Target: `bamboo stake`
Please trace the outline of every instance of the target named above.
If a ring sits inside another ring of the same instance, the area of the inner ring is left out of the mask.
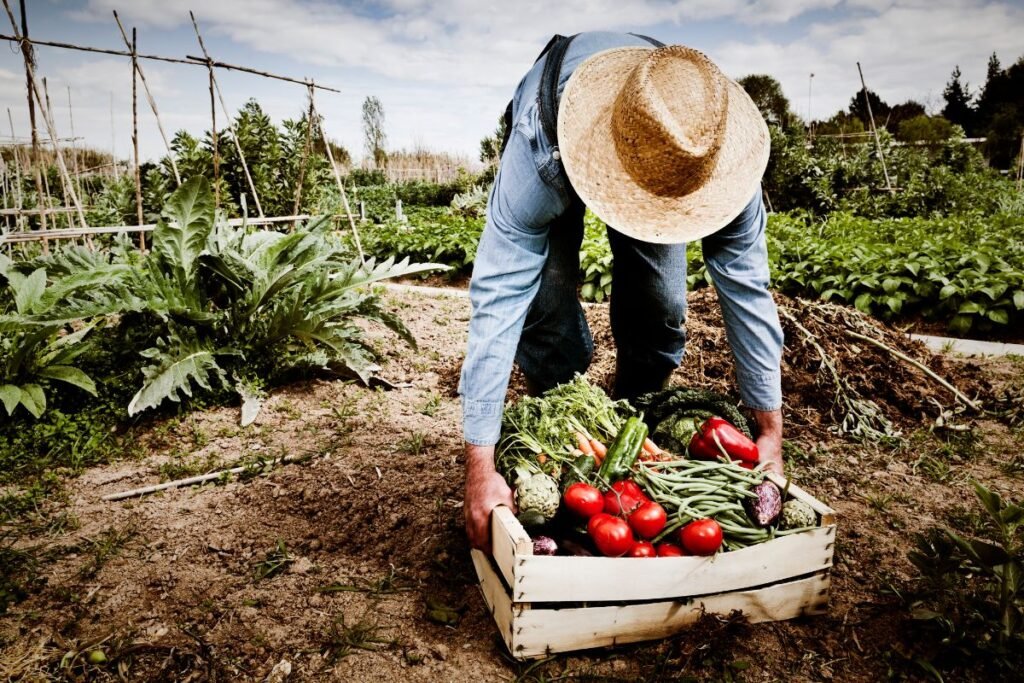
[[[361,246],[361,242],[357,228],[347,199],[347,195],[336,163],[333,156],[330,143],[322,120],[318,114],[316,114],[318,127],[325,146],[326,153],[332,169],[335,180],[339,190],[354,239],[360,259],[361,263],[365,264],[365,257]],[[312,90],[310,90],[311,99],[310,102],[310,110],[316,112],[315,106],[312,99]]]
[[[42,79],[46,108],[50,112],[52,112],[52,107],[50,97],[48,91],[47,78],[43,77]],[[70,176],[66,181],[63,175],[60,176],[63,193],[63,202],[66,203],[69,196],[68,189],[68,185],[71,181]],[[66,216],[69,229],[72,227],[72,218],[70,214]],[[47,194],[50,194],[50,189],[47,185]]]
[[[255,187],[238,138],[237,129],[230,134],[232,139],[240,160],[251,193],[255,202],[259,217],[265,217]],[[226,121],[230,122],[230,113],[227,107],[218,84],[211,68],[210,73],[211,83],[216,92],[220,102]],[[207,62],[212,63],[199,30],[194,14],[190,13],[195,30],[199,43]]]
[[[41,231],[26,231],[8,235],[8,241],[15,242],[27,242],[38,241],[44,237],[48,239],[71,239],[102,234],[113,234],[152,231],[156,227],[155,223],[142,225],[92,226],[85,229],[79,228],[70,229],[48,230],[44,236]],[[287,216],[258,218],[246,218],[228,219],[227,224],[235,227],[247,225],[266,225],[312,219],[309,214]],[[29,214],[32,210],[27,210],[24,214]]]
[[[214,87],[215,82],[212,61],[207,60],[211,113],[211,134],[213,165],[213,172],[214,178],[213,182],[215,203],[215,207],[219,209],[220,205],[219,176],[220,178],[218,144],[216,124],[216,109]],[[190,10],[190,15],[197,34],[199,35],[194,15]]]
[[[293,212],[295,215],[299,212],[305,175],[305,171],[309,155],[311,149],[313,112],[312,105],[313,100],[312,89],[308,88],[307,93],[309,104],[307,115],[307,125],[303,153],[301,158],[294,199]],[[297,225],[293,224],[291,229],[294,230]]]
[[[49,41],[33,39],[22,39],[16,36],[0,34],[0,40],[19,43],[25,42],[31,45],[35,45],[117,56],[131,57],[131,52],[90,47],[55,41]],[[215,61],[212,66],[218,68],[243,72],[302,85],[305,85],[311,81],[293,78],[238,65]],[[206,61],[197,57],[188,56],[184,59],[150,54],[138,54],[136,58],[163,62],[206,67]],[[332,92],[341,93],[336,89],[313,83],[313,88]]]
[[[24,0],[20,0],[21,24],[20,36],[11,10],[7,0],[3,0],[5,9],[9,17],[23,55],[25,65],[28,106],[31,134],[31,151],[29,169],[33,174],[37,193],[36,202],[41,209],[45,206],[43,198],[43,186],[40,169],[39,147],[32,88],[31,67],[34,61],[34,55],[31,43],[21,40],[22,35],[27,38],[28,32],[27,16]],[[40,215],[40,229],[47,230],[47,216],[45,209]],[[48,253],[48,242],[43,240],[43,251]]]
[[[177,185],[181,186],[181,179],[173,151],[162,124],[161,118],[154,98],[150,90],[141,65],[138,61],[139,56],[133,44],[129,43],[126,33],[120,21],[116,10],[114,10],[113,15],[126,46],[131,47],[133,56],[133,68],[142,84],[148,102],[155,117],[158,129],[167,150],[173,173]],[[134,27],[133,29],[133,40],[134,38]]]
[[[976,411],[981,411],[981,407],[950,383],[938,375],[925,365],[901,352],[892,348],[880,341],[871,337],[847,330],[847,334],[852,337],[872,344],[886,351],[895,357],[912,365],[920,370],[933,380],[950,391],[958,398],[970,407]]]
[[[111,90],[110,95],[110,109],[111,131],[111,154],[113,175],[115,179],[119,179],[119,169],[116,157],[116,137],[114,121],[114,102],[113,93]]]
[[[138,73],[136,52],[137,48],[137,30],[133,26],[131,43],[132,59],[132,127],[133,159],[134,171],[137,223],[141,225],[144,221],[142,201],[142,191],[138,139],[137,100],[137,91]],[[140,251],[145,252],[145,233],[139,233],[139,245]]]
[[[863,74],[860,63],[858,60],[857,66],[864,93],[865,102],[868,110],[870,123],[876,146],[876,149],[881,163],[888,191],[894,192],[887,169],[877,129],[873,115]]]
[[[1024,134],[1022,134],[1019,161],[1017,184],[1018,191],[1020,191],[1024,185]]]
[[[13,150],[15,165],[15,178],[16,182],[15,193],[16,207],[19,211],[23,209],[21,166],[20,155],[18,151],[18,147],[14,145]],[[16,224],[20,232],[25,229],[24,221],[22,221],[20,215],[16,215]],[[10,108],[7,108],[7,112],[12,135],[14,135],[13,119],[11,113]]]
[[[79,156],[77,150],[76,138],[74,132],[73,113],[71,95],[71,88],[67,85],[69,116],[69,120],[71,135],[72,165],[74,169],[75,179],[77,182],[77,190],[80,197],[84,197],[79,160]]]

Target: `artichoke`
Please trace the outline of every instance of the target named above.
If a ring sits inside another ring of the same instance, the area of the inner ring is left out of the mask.
[[[800,500],[794,499],[790,499],[783,504],[780,521],[780,528],[785,529],[790,529],[817,526],[817,516],[813,509],[806,503]]]
[[[560,502],[560,495],[557,483],[552,477],[542,473],[535,473],[521,482],[516,489],[516,501],[520,514],[533,510],[543,516],[545,520],[549,521],[556,515]]]

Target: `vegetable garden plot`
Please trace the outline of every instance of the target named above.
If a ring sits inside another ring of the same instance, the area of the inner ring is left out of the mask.
[[[669,636],[697,621],[704,612],[727,615],[739,609],[751,623],[782,620],[826,612],[836,530],[836,514],[831,508],[790,483],[788,493],[811,506],[821,518],[820,527],[744,549],[708,557],[629,558],[534,556],[532,540],[508,508],[498,508],[492,518],[493,557],[474,549],[473,558],[483,597],[511,654],[522,660],[564,651],[641,641]],[[780,488],[786,485],[785,479],[771,475]]]

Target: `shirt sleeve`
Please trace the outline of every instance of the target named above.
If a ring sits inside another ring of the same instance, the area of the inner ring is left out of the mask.
[[[535,108],[531,103],[520,117],[511,135],[488,201],[485,226],[477,251],[470,288],[471,313],[468,344],[460,381],[464,437],[467,442],[477,445],[493,445],[498,441],[505,396],[514,358],[528,309],[537,292],[548,249],[548,224],[565,210],[566,202],[558,191],[542,178],[538,170],[538,161],[550,157],[552,152],[541,138]]]
[[[728,225],[701,241],[705,262],[717,291],[729,343],[734,357],[740,394],[745,405],[754,410],[768,411],[780,409],[782,405],[781,366],[783,335],[775,302],[769,289],[769,273],[766,234],[767,218],[759,188],[757,193],[744,210]]]

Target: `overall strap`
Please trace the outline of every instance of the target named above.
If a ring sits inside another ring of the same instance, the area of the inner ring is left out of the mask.
[[[557,36],[558,40],[551,43],[540,81],[538,97],[538,110],[541,126],[548,140],[557,151],[557,111],[558,107],[557,94],[558,84],[565,55],[574,36],[567,37]]]
[[[651,37],[644,35],[635,33],[631,33],[628,35],[632,35],[638,38],[640,38],[650,43],[656,47],[664,47],[665,43]]]
[[[512,118],[513,103],[510,99],[503,116],[505,129],[502,142],[501,143],[500,152],[503,152],[509,140],[513,123]],[[535,60],[534,65],[552,50],[552,48],[561,41],[568,41],[565,37],[559,34],[555,34],[544,47]],[[561,55],[564,56],[564,50]]]

